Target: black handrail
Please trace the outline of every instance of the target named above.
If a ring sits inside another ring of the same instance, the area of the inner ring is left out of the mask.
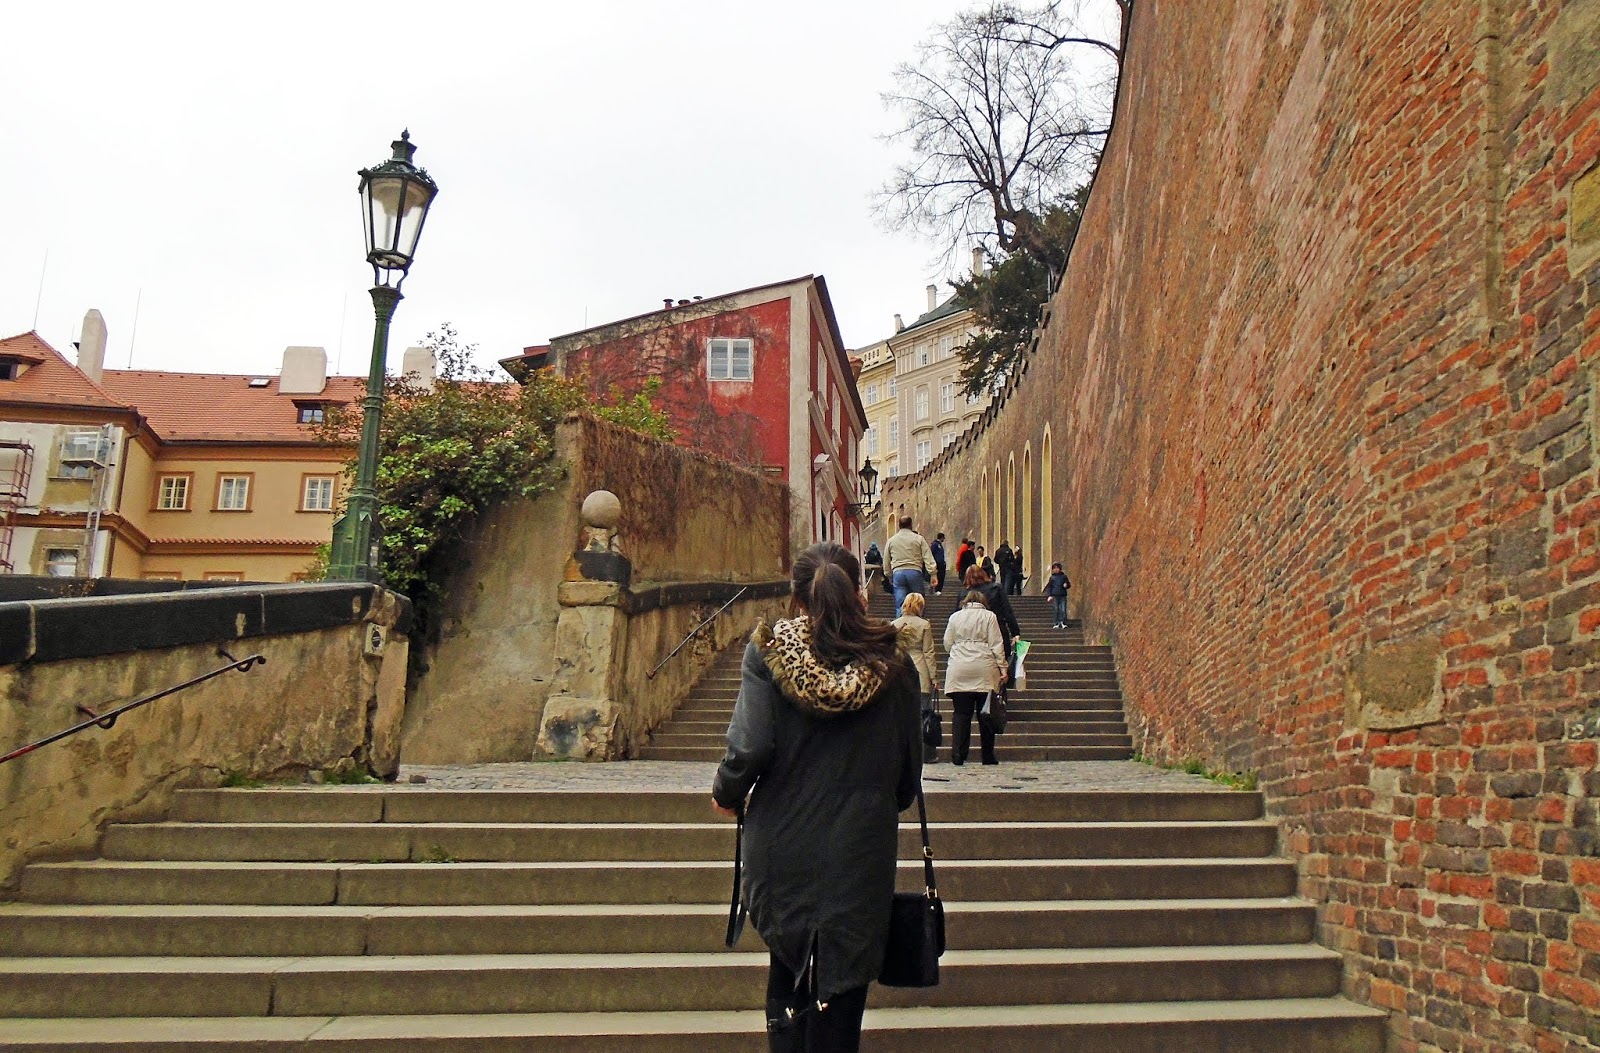
[[[187,681],[135,700],[106,713],[97,713],[80,704],[76,709],[89,715],[89,719],[64,730],[0,756],[0,764],[18,758],[47,745],[93,727],[110,729],[122,714],[188,688],[195,686],[231,671],[248,672],[257,665],[266,663],[266,658],[258,653],[242,659],[235,659],[226,651],[219,648],[216,654],[229,660],[229,664]]]
[[[653,679],[659,670],[698,634],[703,628],[712,623],[730,606],[749,590],[749,586],[745,586],[726,601],[711,615],[693,628],[676,647],[663,658],[647,675],[647,679]]]

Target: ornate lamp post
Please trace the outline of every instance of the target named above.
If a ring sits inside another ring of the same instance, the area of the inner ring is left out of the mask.
[[[858,473],[861,501],[851,503],[847,506],[851,515],[859,515],[862,510],[871,506],[875,500],[878,471],[873,467],[869,458],[867,458]]]
[[[373,267],[375,285],[371,290],[376,319],[370,370],[363,406],[363,419],[355,486],[350,493],[345,514],[334,524],[329,579],[379,582],[380,551],[382,536],[375,482],[389,326],[396,306],[402,297],[400,287],[410,267],[427,214],[438,188],[430,176],[411,162],[416,149],[405,130],[401,137],[392,143],[393,156],[375,167],[358,172],[368,261]]]

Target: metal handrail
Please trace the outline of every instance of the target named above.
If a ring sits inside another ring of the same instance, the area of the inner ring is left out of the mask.
[[[229,660],[229,664],[187,681],[135,700],[106,713],[98,713],[82,705],[76,707],[79,711],[88,715],[90,719],[0,756],[0,764],[18,758],[45,746],[93,727],[110,729],[122,714],[167,696],[197,685],[234,670],[246,673],[259,664],[265,664],[267,659],[259,653],[237,660],[226,651],[219,648],[216,654]]]
[[[659,670],[678,653],[704,628],[715,621],[724,611],[741,597],[749,590],[749,586],[745,586],[726,601],[711,615],[692,629],[675,648],[664,657],[647,675],[647,680],[652,680]]]

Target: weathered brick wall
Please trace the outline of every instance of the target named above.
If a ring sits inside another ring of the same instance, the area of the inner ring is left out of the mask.
[[[886,502],[952,534],[988,522],[990,544],[1029,517],[982,507],[983,475],[1032,453],[1032,523],[1054,517],[1042,550],[1065,557],[1089,632],[1113,641],[1140,749],[1158,759],[1257,771],[1321,916],[1323,941],[1347,954],[1350,995],[1394,1010],[1394,1050],[1580,1050],[1600,1040],[1600,790],[1595,727],[1568,729],[1600,702],[1600,495],[1595,486],[1600,411],[1600,0],[1379,0],[1322,4],[1142,0],[1115,124],[1069,271],[1038,349],[1002,407],[927,472],[885,486]]]

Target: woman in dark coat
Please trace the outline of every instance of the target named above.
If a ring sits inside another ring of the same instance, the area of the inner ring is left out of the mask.
[[[766,1007],[771,1051],[857,1051],[868,985],[881,971],[896,873],[899,813],[914,803],[922,770],[917,674],[897,648],[894,626],[866,617],[855,556],[837,544],[823,542],[798,557],[791,577],[801,616],[758,628],[744,654],[741,688],[727,736],[729,747],[714,779],[713,796],[719,812],[746,811],[743,900],[771,955]]]

